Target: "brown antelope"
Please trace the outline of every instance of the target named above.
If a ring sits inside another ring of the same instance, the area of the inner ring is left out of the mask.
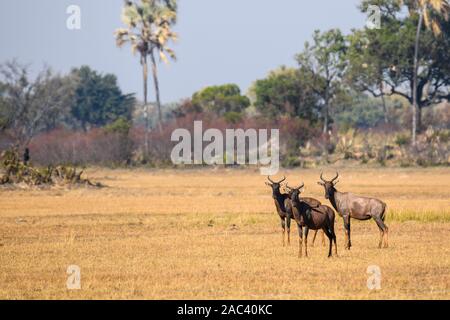
[[[282,236],[282,245],[285,246],[285,241],[286,223],[287,225],[288,244],[290,244],[290,217],[288,220],[288,217],[285,206],[285,200],[288,199],[288,194],[281,193],[280,189],[281,187],[281,183],[286,180],[286,177],[279,181],[278,182],[274,181],[268,176],[267,178],[270,182],[266,182],[266,185],[272,188],[272,194],[277,212],[281,220]]]
[[[287,230],[287,241],[290,246],[290,234],[291,220],[293,217],[290,213],[291,211],[287,212],[286,208],[286,204],[290,203],[285,201],[289,199],[289,195],[285,193],[281,193],[281,185],[286,179],[286,177],[282,177],[284,178],[278,182],[273,181],[268,175],[267,179],[270,181],[265,184],[272,188],[272,194],[277,212],[281,220],[282,236],[282,243],[285,247],[285,234]],[[306,197],[301,200],[306,202],[313,207],[317,207],[321,205],[321,202],[315,199]],[[313,246],[314,244],[318,230],[315,231],[313,242]],[[322,243],[324,243],[324,236],[322,233]]]
[[[310,206],[315,208],[316,207],[320,207],[318,206],[322,205],[320,201],[314,198],[308,197],[301,197],[300,201],[304,201],[305,202]],[[315,242],[317,235],[317,233],[321,230],[315,230],[312,242],[312,246],[314,247]],[[322,244],[322,246],[325,246],[325,235],[323,231],[321,234]],[[292,214],[289,214],[287,218],[287,224],[289,224],[289,229],[290,227],[290,219],[294,218],[293,217]],[[286,183],[286,188],[289,189],[289,188]],[[289,190],[288,193],[289,195]]]
[[[358,196],[351,193],[342,193],[337,191],[335,187],[338,182],[339,175],[337,172],[335,177],[332,180],[328,181],[323,178],[323,173],[321,173],[320,178],[323,181],[317,183],[325,188],[325,198],[329,200],[340,216],[343,217],[346,237],[346,249],[350,250],[351,246],[350,231],[350,217],[359,220],[368,220],[372,218],[375,220],[380,231],[380,235],[379,248],[381,248],[384,240],[384,247],[388,248],[388,228],[384,222],[385,219],[386,205],[383,201],[373,198]]]
[[[337,251],[336,236],[334,230],[335,214],[332,208],[325,205],[321,205],[314,207],[310,206],[307,202],[301,201],[304,199],[300,197],[300,191],[304,185],[303,183],[299,188],[291,188],[287,185],[288,191],[289,189],[290,204],[286,206],[288,211],[292,211],[292,215],[297,223],[299,235],[299,257],[302,257],[302,245],[304,240],[305,246],[305,256],[308,257],[307,242],[309,229],[316,230],[316,231],[322,229],[329,239],[329,250],[328,257],[332,257],[332,243],[334,240],[335,248],[335,253],[337,256]]]

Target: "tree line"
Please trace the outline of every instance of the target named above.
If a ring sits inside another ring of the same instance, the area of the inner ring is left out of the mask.
[[[348,35],[338,29],[316,30],[301,52],[294,55],[295,67],[282,66],[272,71],[263,79],[256,80],[245,94],[236,84],[226,84],[207,87],[195,92],[191,97],[180,102],[169,104],[162,104],[158,76],[158,63],[176,59],[176,55],[169,45],[179,37],[172,29],[177,21],[177,2],[173,0],[138,0],[124,2],[122,17],[124,27],[115,30],[116,46],[130,45],[132,53],[139,57],[142,69],[143,91],[142,103],[138,103],[134,94],[123,93],[118,86],[116,77],[111,74],[102,74],[85,66],[74,68],[68,75],[60,75],[45,67],[34,79],[30,77],[29,68],[16,61],[5,62],[0,69],[0,130],[14,137],[18,144],[26,147],[36,135],[61,127],[87,132],[96,128],[106,128],[105,132],[118,132],[128,136],[132,127],[136,128],[134,134],[135,146],[142,146],[141,156],[148,159],[162,150],[161,141],[167,138],[167,131],[174,126],[185,124],[196,118],[207,119],[212,126],[235,125],[271,126],[282,124],[286,130],[284,137],[288,140],[285,153],[294,155],[312,139],[321,139],[322,153],[331,154],[338,144],[332,141],[342,132],[352,128],[371,129],[379,127],[397,131],[409,126],[410,135],[398,139],[415,149],[418,135],[423,133],[430,121],[424,121],[424,111],[450,100],[450,41],[449,2],[444,0],[362,0],[359,9],[366,14],[370,5],[379,6],[381,15],[379,29],[364,28],[352,30]],[[442,129],[449,129],[447,106],[442,115],[435,117],[432,124]],[[152,75],[156,102],[148,102],[148,87],[149,67]],[[155,106],[156,114],[152,116],[150,106]]]
[[[365,99],[368,104],[374,103],[372,97],[378,99],[380,105],[384,123],[388,124],[394,120],[388,106],[391,97],[396,97],[411,105],[411,143],[415,143],[417,133],[425,129],[422,123],[423,110],[449,100],[450,72],[450,24],[448,20],[449,8],[447,1],[408,1],[386,0],[372,1],[364,0],[360,6],[361,12],[367,12],[369,4],[376,4],[381,9],[381,29],[362,28],[345,35],[338,29],[332,29],[324,32],[317,30],[313,33],[311,42],[306,42],[303,51],[295,56],[298,67],[292,68],[282,67],[270,73],[267,78],[255,82],[248,92],[255,99],[251,105],[261,114],[273,118],[285,115],[309,120],[312,124],[321,123],[323,135],[331,130],[333,122],[342,108],[349,107]],[[236,91],[228,91],[229,84],[220,90],[216,87],[207,88],[193,95],[192,103],[198,107],[212,105],[217,110],[227,109],[226,97],[236,96]],[[245,110],[249,105],[244,100],[233,112]],[[403,13],[403,3],[409,9],[409,16]],[[210,95],[217,91],[216,98]]]

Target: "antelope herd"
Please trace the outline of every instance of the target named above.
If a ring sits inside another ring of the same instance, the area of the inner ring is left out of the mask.
[[[299,236],[299,258],[303,255],[303,243],[305,247],[305,256],[308,257],[308,234],[310,229],[315,231],[313,245],[318,231],[322,230],[329,240],[328,258],[332,256],[332,245],[334,242],[335,252],[337,256],[337,251],[336,236],[334,230],[335,212],[331,207],[322,204],[319,200],[312,198],[300,196],[305,183],[303,183],[298,187],[290,187],[287,183],[283,185],[286,180],[286,177],[279,181],[274,181],[269,177],[266,178],[270,181],[265,184],[271,188],[276,209],[281,221],[282,235],[282,243],[285,247],[285,235],[287,230],[287,238],[288,246],[290,243],[290,229],[291,219],[294,219],[297,225]],[[329,181],[323,178],[322,172],[318,184],[324,187],[325,194],[325,198],[330,201],[332,206],[343,219],[346,238],[345,248],[349,251],[351,247],[350,228],[350,219],[365,220],[374,219],[380,231],[379,248],[388,248],[388,228],[384,222],[386,211],[386,204],[381,200],[374,198],[359,196],[352,193],[342,193],[336,190],[336,185],[338,182],[339,174]],[[287,192],[285,193],[280,190],[283,186]]]

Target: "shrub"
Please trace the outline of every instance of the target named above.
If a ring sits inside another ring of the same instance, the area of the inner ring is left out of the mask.
[[[31,160],[35,163],[41,165],[49,165],[68,164],[81,166],[90,165],[100,165],[113,166],[127,164],[129,162],[133,148],[133,143],[129,140],[128,135],[124,135],[123,133],[111,132],[101,129],[94,129],[87,132],[79,132],[63,129],[58,129],[53,131],[39,135],[31,142],[30,147]]]
[[[395,139],[395,144],[399,146],[399,147],[403,147],[410,144],[411,140],[410,136],[406,134],[401,133],[397,135]]]
[[[227,123],[236,124],[242,121],[242,113],[238,112],[228,112],[224,114],[224,118]]]

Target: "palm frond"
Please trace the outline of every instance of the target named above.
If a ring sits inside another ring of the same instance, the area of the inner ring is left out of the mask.
[[[120,28],[115,31],[116,45],[120,47],[129,42],[133,53],[139,52],[144,55],[149,54],[151,50],[156,49],[162,61],[168,63],[168,57],[175,59],[175,54],[172,50],[167,48],[167,44],[171,41],[176,41],[178,37],[176,33],[171,30],[171,26],[176,22],[177,14],[177,0],[151,0],[129,1],[127,0],[122,11],[122,21],[127,28]]]

